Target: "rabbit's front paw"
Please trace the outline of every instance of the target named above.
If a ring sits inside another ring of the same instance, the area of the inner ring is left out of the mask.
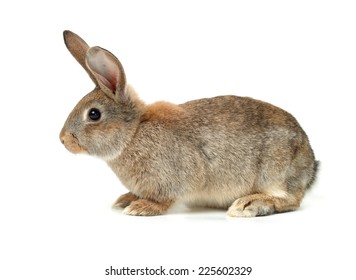
[[[137,199],[139,200],[132,201],[131,204],[124,209],[123,213],[128,215],[141,216],[151,216],[160,215],[164,213],[171,205],[173,201],[161,202],[161,203],[144,199]]]
[[[130,192],[127,193],[122,195],[116,200],[112,207],[115,208],[124,208],[128,206],[134,201],[138,200],[140,198]]]

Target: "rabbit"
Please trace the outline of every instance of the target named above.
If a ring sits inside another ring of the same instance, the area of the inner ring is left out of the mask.
[[[295,210],[299,207],[306,191],[312,184],[316,175],[318,165],[306,134],[292,115],[285,111],[268,103],[247,97],[230,96],[220,96],[190,101],[178,105],[163,101],[150,104],[145,104],[127,83],[123,67],[118,59],[110,52],[100,47],[89,47],[83,39],[71,31],[64,31],[64,41],[69,51],[84,69],[95,84],[95,89],[83,97],[69,115],[60,133],[60,140],[69,151],[75,154],[88,154],[103,159],[129,191],[118,198],[112,207],[124,208],[123,213],[128,215],[151,216],[164,214],[174,203],[184,203],[189,207],[207,207],[227,210],[227,215],[234,217],[254,217]]]

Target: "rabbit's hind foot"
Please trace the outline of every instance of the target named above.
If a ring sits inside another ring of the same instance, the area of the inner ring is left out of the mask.
[[[237,199],[230,207],[227,212],[228,215],[232,217],[251,217],[268,215],[272,214],[276,212],[283,212],[295,210],[299,207],[299,201],[295,197],[287,198],[282,198],[276,197],[261,193],[249,195]]]

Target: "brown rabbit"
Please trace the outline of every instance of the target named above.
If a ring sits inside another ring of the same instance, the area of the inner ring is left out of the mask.
[[[307,136],[294,117],[285,111],[270,104],[250,98],[233,96],[222,96],[191,101],[178,105],[165,102],[159,102],[147,105],[139,99],[133,89],[127,85],[124,70],[118,59],[108,51],[99,47],[90,48],[79,36],[69,31],[64,31],[64,38],[67,48],[89,75],[97,87],[79,102],[70,114],[60,134],[61,141],[70,152],[77,153],[86,153],[104,159],[129,191],[117,199],[114,206],[125,208],[123,213],[131,215],[161,215],[174,203],[180,201],[192,206],[210,207],[228,209],[229,216],[250,217],[294,210],[299,207],[305,192],[313,181],[317,167]]]

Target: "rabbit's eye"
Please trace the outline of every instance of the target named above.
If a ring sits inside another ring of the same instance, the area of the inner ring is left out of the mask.
[[[97,121],[99,120],[101,116],[101,112],[97,109],[95,108],[91,108],[93,109],[90,109],[88,114],[89,118],[93,121]]]

